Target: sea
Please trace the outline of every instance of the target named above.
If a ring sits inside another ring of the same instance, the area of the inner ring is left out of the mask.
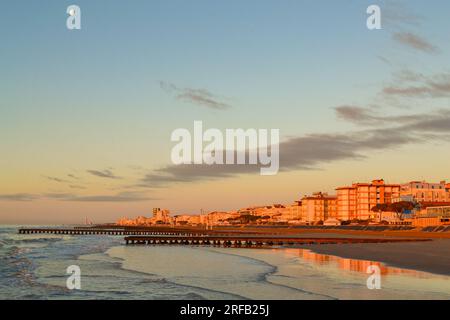
[[[250,299],[304,300],[341,299],[450,299],[450,277],[423,272],[386,266],[379,262],[350,259],[318,254],[306,249],[267,248],[263,249],[210,247],[206,246],[124,246],[123,236],[83,236],[32,234],[17,234],[18,226],[0,226],[0,299],[32,299],[83,300],[87,299],[192,300],[219,299],[235,300]],[[70,265],[80,269],[79,289],[66,285],[72,274],[67,272]],[[369,278],[367,268],[376,265],[380,272],[379,290]]]

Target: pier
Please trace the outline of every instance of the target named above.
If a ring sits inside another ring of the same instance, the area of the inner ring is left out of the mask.
[[[18,233],[21,234],[44,234],[67,235],[118,235],[125,236],[129,235],[150,236],[158,235],[171,236],[183,235],[184,236],[213,235],[251,234],[258,234],[262,235],[267,234],[273,234],[275,233],[242,231],[220,230],[212,230],[172,228],[163,227],[133,228],[111,228],[76,227],[72,228],[19,228]]]
[[[194,236],[188,236],[131,236],[125,237],[125,244],[130,245],[207,245],[229,247],[261,247],[284,246],[303,245],[326,244],[378,243],[410,242],[421,241],[431,241],[431,239],[377,238],[313,238],[275,237],[253,236],[236,236],[230,235],[220,236],[216,235]]]

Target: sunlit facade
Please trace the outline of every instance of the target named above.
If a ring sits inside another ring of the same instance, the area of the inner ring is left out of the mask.
[[[400,195],[402,199],[410,199],[416,202],[443,202],[450,201],[450,193],[447,188],[450,184],[446,184],[446,181],[442,181],[438,183],[431,183],[424,181],[413,181],[401,185]]]
[[[310,196],[303,197],[301,201],[302,205],[301,206],[301,220],[307,223],[315,223],[321,221],[323,222],[328,219],[337,217],[337,197],[326,193],[317,192]]]
[[[376,218],[376,214],[371,209],[378,204],[391,203],[396,199],[400,197],[400,184],[386,184],[383,179],[379,180],[373,180],[372,183],[356,183],[350,186],[346,186],[337,188],[337,215],[340,220],[350,220],[355,219],[364,220]]]

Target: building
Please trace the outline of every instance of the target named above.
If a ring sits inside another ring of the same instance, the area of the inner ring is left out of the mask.
[[[174,224],[177,225],[186,225],[188,224],[191,217],[192,217],[191,215],[183,214],[182,215],[178,215],[174,216]]]
[[[441,202],[450,201],[450,193],[448,188],[449,184],[446,184],[446,181],[442,181],[439,183],[429,183],[425,181],[413,181],[401,185],[400,194],[400,201],[426,202]]]
[[[157,208],[153,208],[153,223],[158,224],[169,224],[172,222],[172,218],[169,216],[170,212],[169,210]]]
[[[284,214],[285,219],[291,224],[301,224],[304,222],[301,220],[302,214],[302,201],[296,201],[291,205],[286,207],[286,210]]]
[[[301,214],[299,220],[306,223],[311,224],[317,223],[321,221],[322,223],[326,220],[332,218],[337,218],[337,196],[328,195],[327,193],[318,192],[310,196],[306,196],[302,198],[301,203]]]
[[[417,213],[413,220],[413,226],[424,227],[431,226],[450,225],[450,206],[443,206],[435,207],[431,206],[424,209]]]
[[[231,219],[236,218],[236,214],[230,212],[214,211],[207,214],[206,219],[206,224],[210,226],[219,225],[228,225],[229,223],[229,219]]]
[[[138,216],[137,218],[133,219],[129,219],[125,217],[119,219],[116,223],[117,225],[122,226],[150,226],[154,223],[153,222],[152,218],[148,218],[143,216]]]
[[[350,186],[346,186],[337,188],[337,216],[341,221],[357,219],[361,220],[376,219],[376,213],[372,212],[371,209],[378,204],[391,203],[400,198],[400,184],[386,184],[383,179],[379,180],[373,180],[372,183],[355,183]]]

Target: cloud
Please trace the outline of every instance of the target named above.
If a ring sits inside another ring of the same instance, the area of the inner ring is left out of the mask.
[[[280,143],[280,171],[299,170],[310,170],[317,169],[323,164],[343,160],[349,160],[362,159],[372,152],[398,148],[413,143],[425,143],[431,140],[448,141],[450,133],[450,110],[441,110],[428,114],[404,115],[389,117],[373,115],[370,111],[363,108],[352,107],[337,107],[336,109],[341,118],[355,122],[374,123],[381,124],[385,127],[371,128],[357,131],[332,134],[311,134],[300,137],[294,137]],[[168,165],[144,176],[140,182],[140,187],[159,187],[174,183],[193,182],[232,177],[244,174],[259,173],[259,165]]]
[[[122,178],[115,175],[111,170],[107,169],[101,171],[99,170],[87,170],[87,172],[95,176],[104,178],[115,179],[122,179]]]
[[[231,108],[231,105],[219,100],[221,98],[205,89],[179,88],[173,84],[160,81],[160,86],[162,89],[170,94],[174,95],[176,99],[207,107],[208,108],[218,110],[223,110]]]
[[[422,25],[422,24],[426,19],[422,16],[417,14],[410,9],[412,8],[405,3],[391,1],[385,1],[382,5],[382,21],[383,27],[392,33],[392,39],[396,42],[408,48],[425,53],[438,53],[440,48],[430,43],[430,42],[414,32],[406,30],[419,29]]]
[[[385,26],[396,29],[400,29],[406,26],[413,27],[420,27],[424,19],[424,17],[417,14],[411,11],[411,6],[406,6],[399,2],[395,2],[390,0],[383,3],[382,8],[382,21]]]
[[[81,179],[73,174],[68,174],[67,176],[73,179],[77,180]]]
[[[378,126],[382,124],[390,123],[399,124],[405,124],[419,122],[426,119],[433,119],[438,118],[442,115],[447,116],[445,115],[449,112],[445,110],[439,110],[434,113],[436,114],[422,114],[400,115],[396,115],[384,116],[380,115],[369,108],[365,108],[356,106],[343,105],[334,108],[336,112],[337,117],[343,120],[354,123],[360,125],[371,126],[375,125]]]
[[[86,187],[79,185],[69,185],[69,188],[74,189],[87,189]]]
[[[152,198],[143,193],[137,192],[123,192],[113,195],[77,195],[61,193],[61,194],[56,193],[52,193],[44,195],[47,198],[59,200],[63,201],[76,202],[136,202],[152,200],[156,200],[156,198]]]
[[[138,202],[152,200],[157,200],[157,198],[153,198],[144,193],[140,192],[123,192],[112,195],[77,195],[69,193],[56,193],[34,194],[23,193],[11,194],[0,194],[0,201],[31,201],[41,199],[47,199],[72,202]]]
[[[447,73],[442,73],[431,76],[427,76],[420,74],[410,73],[408,79],[406,72],[403,77],[397,74],[395,81],[395,84],[392,84],[383,88],[382,93],[387,96],[394,96],[410,98],[430,97],[431,98],[445,98],[450,97],[450,73],[446,72]]]
[[[429,42],[418,35],[414,34],[410,32],[397,32],[392,35],[392,36],[395,41],[407,47],[420,51],[427,53],[436,53],[438,52],[438,48]]]
[[[47,193],[42,195],[39,197],[45,198],[57,200],[63,200],[67,198],[73,197],[74,195],[66,193]]]
[[[336,112],[337,117],[341,119],[359,124],[362,123],[369,123],[373,121],[374,117],[371,113],[370,109],[356,106],[347,105],[343,105],[334,108]]]
[[[0,201],[32,201],[38,198],[38,196],[33,194],[23,193],[19,193],[15,194],[0,194]]]
[[[381,61],[389,66],[392,66],[393,64],[389,59],[381,55],[378,55],[377,58]]]
[[[47,179],[51,181],[57,182],[60,183],[68,183],[69,181],[55,177],[47,176],[43,176]]]

